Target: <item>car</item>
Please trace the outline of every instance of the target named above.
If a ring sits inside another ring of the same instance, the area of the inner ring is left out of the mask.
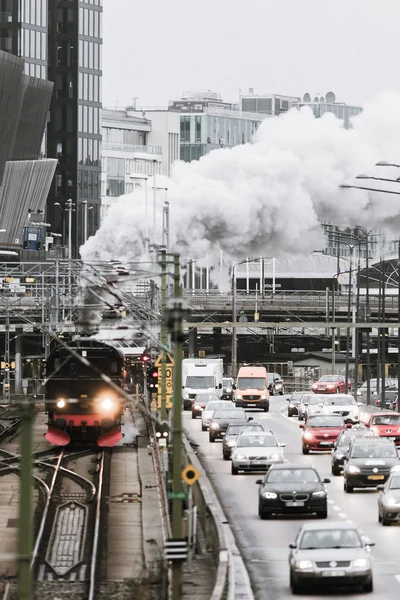
[[[325,375],[320,377],[320,379],[313,384],[312,389],[313,393],[346,393],[346,381],[344,376],[340,375]],[[351,389],[351,383],[352,382],[348,381],[349,392]]]
[[[287,445],[279,443],[276,437],[272,431],[256,432],[249,432],[245,430],[238,437],[235,447],[232,454],[231,474],[236,475],[241,471],[252,471],[267,470],[273,464],[284,462],[283,448]]]
[[[214,443],[216,439],[220,439],[224,436],[227,429],[230,424],[240,421],[250,421],[254,419],[247,416],[245,410],[240,408],[231,407],[226,409],[216,409],[212,416],[209,427],[209,441]]]
[[[317,395],[313,394],[307,399],[305,399],[304,406],[304,413],[302,412],[304,415],[304,419],[307,419],[310,415],[318,414],[321,410],[324,399],[328,396],[317,394]]]
[[[393,522],[400,522],[400,472],[392,472],[385,485],[378,485],[377,487],[380,492],[378,499],[378,520],[384,526],[389,525]]]
[[[294,391],[291,395],[287,400],[288,404],[288,416],[294,416],[298,415],[298,407],[300,403],[303,396],[306,395],[310,395],[310,391]]]
[[[345,428],[350,426],[345,424],[343,419],[341,416],[331,415],[311,415],[306,421],[305,423],[298,426],[303,429],[302,438],[302,454],[309,454],[310,450],[330,450],[333,446],[339,435]]]
[[[237,423],[230,424],[223,439],[222,447],[223,459],[228,461],[231,457],[232,451],[236,445],[237,439],[239,435],[242,431],[250,432],[257,431],[264,431],[264,428],[262,424],[255,421],[245,421]]]
[[[317,522],[304,524],[298,533],[295,542],[289,546],[290,550],[289,558],[290,584],[293,594],[298,594],[315,588],[318,584],[324,586],[354,586],[361,587],[363,591],[369,593],[373,591],[373,575],[370,548],[375,545],[368,538],[364,537],[354,524],[345,522],[331,521],[323,524]]]
[[[233,397],[235,386],[233,378],[229,377],[225,377],[223,378],[221,399],[228,400],[233,400]]]
[[[333,476],[339,476],[343,468],[345,458],[350,446],[351,441],[356,438],[362,438],[374,436],[366,426],[362,424],[360,424],[350,429],[343,430],[339,435],[333,447],[331,457],[331,471]]]
[[[268,387],[270,395],[278,395],[276,394],[284,395],[285,391],[284,380],[283,382],[282,376],[275,372],[272,373],[268,373]]]
[[[202,426],[201,425],[202,431],[206,431],[208,428],[212,417],[215,410],[220,409],[230,408],[234,408],[229,400],[219,400],[217,401],[213,401],[208,403],[204,409],[201,414]]]
[[[357,399],[364,404],[368,404],[367,397],[367,380],[357,389]],[[371,400],[375,401],[375,399],[379,394],[378,388],[379,390],[381,387],[381,379],[378,386],[378,379],[370,379],[370,392]],[[397,381],[388,377],[385,381],[385,390],[391,390],[397,388]]]
[[[192,407],[192,419],[196,419],[199,415],[200,416],[210,401],[211,402],[215,401],[218,402],[219,400],[219,395],[211,393],[197,393],[193,402]]]
[[[306,409],[309,404],[310,400],[318,400],[317,405],[320,401],[320,397],[316,398],[316,397],[312,392],[308,392],[302,396],[300,403],[298,406],[298,420],[300,421],[305,419]]]
[[[255,481],[259,486],[258,512],[260,519],[266,519],[273,515],[314,514],[321,518],[327,518],[328,511],[327,496],[325,484],[330,483],[330,479],[322,479],[312,465],[304,464],[282,464],[272,465],[262,480]]]
[[[343,470],[344,480],[343,486],[346,493],[353,493],[355,488],[376,488],[377,485],[384,483],[389,477],[392,468],[399,465],[400,463],[395,444],[390,440],[372,437],[367,439],[354,439],[351,443],[345,461]]]
[[[397,447],[400,447],[400,413],[389,413],[384,411],[377,413],[372,413],[369,417],[366,424],[370,429],[373,432],[377,433],[381,438],[388,438],[394,441]]]
[[[376,397],[375,402],[375,406],[380,408],[386,410],[398,411],[398,389],[391,389],[389,390],[385,390],[385,400],[382,406],[382,393],[379,393]]]
[[[333,394],[325,397],[321,407],[320,414],[336,414],[341,415],[346,423],[358,423],[359,421],[360,412],[359,407],[363,403],[357,403],[354,397],[350,394]]]

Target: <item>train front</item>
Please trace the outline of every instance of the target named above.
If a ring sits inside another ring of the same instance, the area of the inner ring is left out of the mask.
[[[70,344],[71,348],[90,363],[85,364],[63,347],[59,347],[52,352],[47,361],[46,385],[45,393],[48,416],[48,430],[45,436],[50,443],[59,446],[65,446],[72,442],[84,442],[101,446],[113,446],[119,442],[123,436],[121,429],[122,418],[125,407],[124,397],[108,382],[110,381],[120,389],[124,389],[124,359],[115,348],[99,342],[89,341],[85,343]],[[99,371],[106,376],[106,381],[102,379]]]

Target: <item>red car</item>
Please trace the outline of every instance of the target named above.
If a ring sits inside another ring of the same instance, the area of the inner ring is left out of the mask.
[[[351,426],[351,424],[345,424],[344,420],[341,416],[333,415],[310,415],[305,423],[298,426],[304,430],[302,434],[302,454],[309,454],[310,450],[331,450],[340,433]]]
[[[341,375],[324,375],[317,381],[313,385],[311,390],[315,393],[346,393],[346,384],[345,377]],[[349,380],[349,393],[351,390],[351,383]]]
[[[379,434],[380,437],[385,437],[393,440],[398,448],[400,445],[400,413],[390,413],[380,412],[371,414],[366,424],[372,432]]]

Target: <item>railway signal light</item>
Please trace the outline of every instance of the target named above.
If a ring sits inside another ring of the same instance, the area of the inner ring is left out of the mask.
[[[150,356],[148,354],[144,353],[141,357],[141,361],[144,366],[150,363]]]
[[[169,435],[169,427],[168,423],[164,422],[162,423],[156,424],[156,439],[157,439],[160,446],[166,446]]]
[[[156,391],[158,387],[158,368],[156,367],[152,367],[148,369],[147,377],[147,381],[148,389],[152,391]]]

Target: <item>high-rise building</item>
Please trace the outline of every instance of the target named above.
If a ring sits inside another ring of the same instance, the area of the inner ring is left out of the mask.
[[[48,0],[0,0],[0,49],[21,57],[25,62],[24,69],[26,74],[47,80],[47,4]]]
[[[84,242],[86,219],[88,236],[93,234],[98,226],[100,218],[101,190],[101,92],[102,60],[102,0],[52,0],[49,4],[48,65],[48,78],[55,83],[47,134],[48,156],[58,158],[58,166],[47,204],[47,218],[56,232],[68,234],[69,206],[73,206],[71,217],[73,256],[78,257],[79,246]]]

